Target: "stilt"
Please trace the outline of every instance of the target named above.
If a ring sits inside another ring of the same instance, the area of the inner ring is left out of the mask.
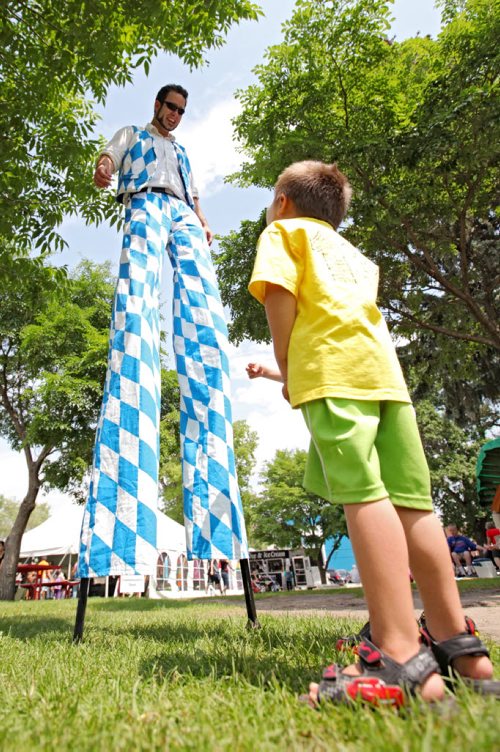
[[[240,559],[240,566],[247,610],[248,620],[247,626],[250,628],[260,628],[260,624],[257,618],[254,595],[251,585],[251,578],[249,560],[247,559]]]
[[[90,578],[82,578],[80,582],[80,587],[77,610],[73,638],[73,642],[76,643],[81,642],[83,638],[84,623],[90,582]]]

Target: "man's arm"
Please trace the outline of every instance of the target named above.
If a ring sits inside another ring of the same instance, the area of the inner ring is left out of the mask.
[[[267,283],[266,287],[264,304],[273,342],[275,356],[284,383],[283,394],[285,398],[289,399],[287,386],[288,366],[287,360],[289,343],[296,316],[296,299],[293,294],[281,286]]]
[[[194,204],[194,208],[195,212],[199,219],[206,236],[207,241],[210,246],[213,239],[213,234],[203,213],[201,209],[198,196],[193,198]]]
[[[99,188],[105,188],[109,187],[113,175],[118,169],[130,143],[131,138],[133,137],[134,131],[131,126],[125,126],[117,131],[101,152],[98,158],[96,169],[94,175],[94,183]]]

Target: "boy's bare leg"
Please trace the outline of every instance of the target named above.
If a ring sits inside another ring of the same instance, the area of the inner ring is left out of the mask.
[[[417,654],[420,648],[418,630],[415,619],[409,575],[409,559],[404,530],[397,511],[388,498],[368,503],[351,504],[344,507],[351,542],[360,574],[369,613],[372,641],[383,651],[397,662],[404,663]],[[432,674],[423,684],[420,692],[423,699],[429,701],[441,699],[444,691],[443,679],[437,674]],[[316,701],[318,684],[310,684],[310,699]],[[344,671],[349,674],[359,674],[359,668],[355,664]]]
[[[434,513],[396,507],[397,512],[404,528],[410,557],[410,566],[424,604],[426,622],[430,633],[436,641],[443,641],[465,631],[465,620],[455,579],[448,546],[440,522]],[[486,656],[474,657],[467,656],[454,660],[454,666],[463,675],[478,679],[490,679],[493,672],[491,661]]]

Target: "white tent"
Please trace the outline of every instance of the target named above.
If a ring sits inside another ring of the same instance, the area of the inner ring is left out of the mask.
[[[69,554],[79,554],[80,536],[84,507],[76,504],[69,504],[61,508],[44,522],[23,535],[20,554],[21,558],[33,557],[62,556]],[[184,526],[178,523],[161,512],[157,511],[157,550],[179,553],[185,553],[185,531]]]
[[[201,562],[187,561],[186,554],[185,527],[161,512],[157,510],[157,545],[158,557],[155,568],[151,575],[149,587],[149,597],[189,597],[205,594],[206,566]],[[35,558],[60,557],[58,564],[70,573],[79,551],[80,537],[84,507],[76,504],[69,504],[60,508],[42,524],[25,533],[22,539],[20,558]],[[241,589],[240,577],[235,577],[231,588],[235,591]],[[238,566],[234,561],[234,570]]]
[[[170,550],[171,551],[186,553],[186,544],[185,529],[183,525],[177,522],[160,511],[157,511],[157,547],[158,551]]]
[[[26,532],[22,537],[20,554],[21,558],[31,557],[63,556],[69,554],[79,554],[79,543],[83,514],[83,506],[67,505],[59,510],[40,525]]]

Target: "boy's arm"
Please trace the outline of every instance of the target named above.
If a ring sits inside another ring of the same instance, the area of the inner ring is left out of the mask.
[[[250,362],[246,367],[246,371],[250,379],[261,377],[266,378],[270,380],[281,382],[283,381],[280,371],[258,363]]]
[[[275,356],[284,384],[284,396],[287,397],[287,383],[288,367],[287,360],[289,343],[296,316],[296,299],[293,294],[281,286],[267,283],[266,287],[264,304],[273,342]]]

